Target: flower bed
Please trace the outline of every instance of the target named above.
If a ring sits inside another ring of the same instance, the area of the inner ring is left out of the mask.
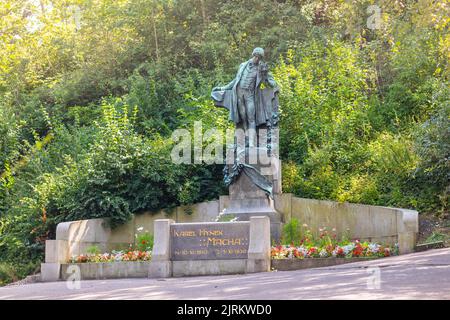
[[[367,258],[386,257],[394,255],[398,255],[398,246],[381,245],[376,243],[368,242],[360,242],[356,240],[350,242],[338,244],[330,243],[321,246],[319,245],[301,245],[297,246],[293,245],[286,245],[272,246],[271,253],[272,259],[294,259],[317,258]]]
[[[286,245],[273,246],[271,250],[271,255],[272,259],[271,266],[273,270],[288,271],[312,268],[325,267],[386,257],[394,255],[398,255],[398,246],[381,245],[377,243],[369,242],[361,242],[357,240],[353,241],[341,241],[339,244],[336,240],[328,241],[309,241],[304,244],[296,246],[292,244]]]
[[[131,250],[133,251],[112,251],[112,253],[94,254],[85,254],[74,256],[72,256],[69,262],[72,263],[102,263],[111,262],[134,261],[151,261],[151,251]]]
[[[351,239],[349,235],[349,230],[348,228],[339,241],[337,238],[337,232],[335,227],[329,233],[326,227],[320,228],[318,237],[309,229],[307,224],[300,225],[298,219],[292,219],[284,226],[283,235],[283,242],[292,244],[284,245],[272,246],[271,251],[272,260],[284,259],[333,258],[377,258],[398,255],[398,244],[393,246],[380,244],[372,242],[361,242],[356,239]]]

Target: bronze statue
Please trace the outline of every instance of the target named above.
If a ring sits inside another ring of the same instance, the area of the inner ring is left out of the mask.
[[[249,147],[256,147],[256,130],[258,126],[265,125],[273,118],[273,111],[277,109],[277,104],[276,95],[278,89],[272,76],[268,71],[268,65],[263,61],[264,55],[264,50],[260,47],[253,49],[252,58],[240,65],[236,77],[226,86],[213,88],[211,95],[217,106],[221,106],[225,107],[230,111],[229,115],[229,119],[235,123],[236,127],[242,126],[244,130],[248,132]],[[263,85],[269,87],[264,90],[260,87]]]
[[[278,95],[279,90],[271,74],[269,73],[267,64],[263,61],[264,55],[264,50],[258,47],[253,50],[252,58],[241,64],[235,78],[225,86],[213,88],[211,96],[214,101],[216,106],[224,107],[229,110],[229,119],[235,123],[236,128],[241,128],[245,130],[245,134],[248,139],[248,143],[240,146],[235,143],[235,156],[233,165],[226,165],[224,169],[224,180],[226,185],[230,185],[237,179],[241,172],[244,172],[256,186],[265,191],[268,195],[272,197],[272,183],[254,166],[249,164],[244,160],[249,153],[249,149],[257,149],[258,152],[265,152],[270,155],[271,142],[270,140],[272,129],[278,125]],[[267,131],[266,139],[257,139],[256,135],[260,127]],[[262,140],[266,141],[264,145],[260,145]]]

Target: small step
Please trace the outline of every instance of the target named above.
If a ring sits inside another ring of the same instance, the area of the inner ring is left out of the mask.
[[[444,241],[436,241],[434,242],[427,243],[421,244],[419,244],[415,246],[415,250],[416,252],[425,251],[431,249],[444,248]]]

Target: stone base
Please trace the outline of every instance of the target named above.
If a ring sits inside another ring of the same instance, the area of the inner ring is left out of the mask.
[[[57,281],[60,279],[61,269],[61,264],[59,263],[42,263],[41,266],[41,281],[44,282],[52,282]]]
[[[413,232],[403,232],[398,234],[398,239],[399,253],[401,254],[405,254],[414,252],[414,250],[416,243],[416,234]]]
[[[62,264],[61,271],[61,279],[66,280],[72,275],[74,275],[73,266],[76,266],[79,272],[80,280],[116,279],[121,278],[149,278],[149,272],[152,262],[148,261],[133,261],[127,262],[121,261],[119,262],[91,263],[67,264]]]
[[[297,259],[299,258],[291,259],[271,259],[271,265],[272,269],[280,271],[289,271],[305,269],[314,268],[327,267],[331,266],[364,261],[368,261],[383,258],[376,257],[370,258],[366,257],[358,258],[334,258],[331,257],[327,258],[313,258]]]
[[[231,259],[229,260],[200,260],[178,261],[173,261],[173,277],[191,276],[210,275],[240,274],[246,273],[247,265],[247,259]]]
[[[249,273],[265,272],[269,272],[270,270],[271,265],[270,260],[266,259],[248,259],[247,262],[246,272]]]
[[[154,278],[167,278],[172,276],[172,274],[173,266],[171,261],[152,261],[150,266],[149,277]]]
[[[281,218],[279,213],[275,211],[269,212],[258,212],[232,213],[227,212],[220,215],[220,221],[229,221],[234,218],[238,221],[250,221],[251,216],[265,216],[269,217],[270,221],[270,240],[272,244],[272,242],[279,243],[281,239],[282,233],[282,227]]]

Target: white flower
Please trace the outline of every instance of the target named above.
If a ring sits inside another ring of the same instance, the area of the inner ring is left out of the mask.
[[[340,247],[338,246],[336,246],[334,250],[332,252],[332,256],[335,257],[337,256],[337,253]]]
[[[379,245],[375,243],[370,243],[368,246],[369,251],[373,253],[377,253],[379,250],[380,245]]]
[[[138,230],[136,231],[140,232],[144,229],[143,228],[142,226],[136,229]]]
[[[300,253],[301,253],[303,257],[306,257],[307,255],[308,249],[303,246],[301,246],[297,248]]]
[[[355,248],[355,245],[352,243],[348,245],[342,247],[343,250],[345,255],[346,255],[350,252]]]
[[[117,261],[121,261],[123,260],[123,256],[122,252],[118,252],[114,257],[114,260]]]
[[[324,249],[323,249],[319,252],[319,256],[323,258],[328,256],[328,254],[326,250]]]

